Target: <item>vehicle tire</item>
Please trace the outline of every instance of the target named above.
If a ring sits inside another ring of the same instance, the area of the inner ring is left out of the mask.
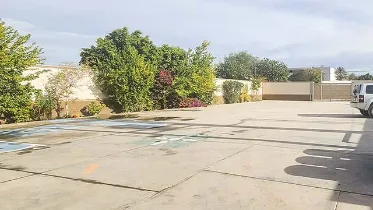
[[[373,105],[371,105],[368,110],[369,117],[373,118]]]
[[[368,111],[360,109],[360,113],[364,116],[366,117],[370,117],[369,113],[368,112]]]

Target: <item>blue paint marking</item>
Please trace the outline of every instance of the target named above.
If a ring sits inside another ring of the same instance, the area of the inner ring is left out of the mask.
[[[1,142],[0,140],[0,153],[6,152],[10,152],[15,151],[26,149],[34,147],[35,145],[23,143],[6,142]]]
[[[86,121],[78,124],[86,124],[100,126],[111,126],[127,128],[142,128],[146,129],[151,128],[157,128],[167,126],[167,124],[163,123],[153,123],[149,122],[133,121],[122,121],[104,120],[94,120],[90,121]]]
[[[53,132],[58,132],[62,130],[63,129],[73,129],[77,127],[75,126],[59,124],[55,124],[57,125],[49,125],[41,126],[30,128],[24,128],[9,130],[0,130],[0,139],[1,137],[1,136],[14,137],[26,137],[34,135],[40,135],[47,134]]]
[[[66,130],[77,130],[81,128],[91,128],[91,126],[98,126],[120,128],[137,128],[144,129],[157,128],[167,126],[167,124],[163,123],[154,122],[128,121],[101,120],[71,119],[63,119],[61,120],[57,120],[55,124],[49,125],[44,125],[31,128],[23,128],[8,130],[0,130],[0,140],[2,136],[3,137],[27,137],[35,135],[43,135],[55,132],[58,132]]]

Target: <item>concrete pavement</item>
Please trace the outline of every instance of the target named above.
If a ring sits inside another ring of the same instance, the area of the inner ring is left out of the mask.
[[[262,102],[228,105],[196,109],[159,111],[144,113],[149,119],[170,119],[163,122],[156,122],[125,120],[96,121],[88,120],[59,122],[50,130],[40,127],[28,131],[27,135],[0,136],[7,141],[24,142],[38,144],[43,143],[46,147],[20,152],[0,153],[0,197],[1,209],[167,209],[346,209],[373,209],[373,120],[364,118],[346,102],[291,102],[266,101]],[[149,126],[148,122],[157,124]]]

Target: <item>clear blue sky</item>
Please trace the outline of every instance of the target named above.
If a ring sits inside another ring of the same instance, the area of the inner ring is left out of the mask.
[[[373,21],[373,0],[249,0],[152,0],[66,0],[62,1],[52,0],[0,0],[0,16],[7,24],[16,28],[22,33],[31,33],[33,41],[44,48],[46,60],[45,64],[58,64],[64,61],[79,61],[79,53],[81,48],[90,46],[98,37],[102,36],[116,28],[126,26],[131,30],[141,30],[144,34],[149,35],[156,44],[166,43],[187,48],[195,47],[204,40],[211,41],[211,52],[220,60],[231,52],[245,50],[257,56],[283,60],[291,67],[302,66],[314,66],[318,65],[345,66],[351,70],[358,69],[373,69]]]

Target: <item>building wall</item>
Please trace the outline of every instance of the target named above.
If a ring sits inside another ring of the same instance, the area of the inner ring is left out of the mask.
[[[263,100],[281,100],[302,101],[308,101],[312,100],[312,83],[310,82],[264,82],[263,85]]]

